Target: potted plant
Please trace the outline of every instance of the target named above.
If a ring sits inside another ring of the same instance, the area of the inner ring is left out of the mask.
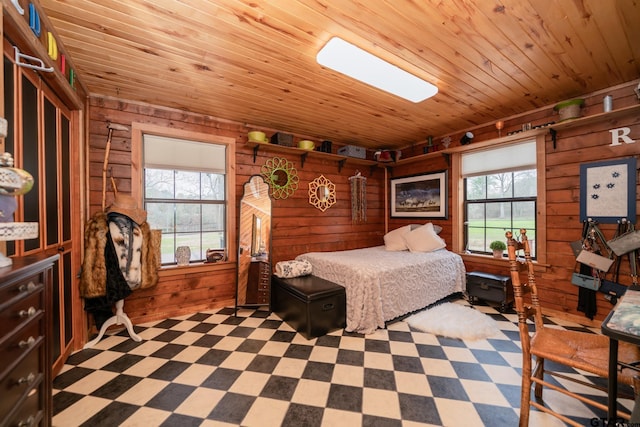
[[[503,258],[503,253],[506,248],[506,243],[500,240],[496,240],[491,242],[489,246],[493,251],[493,255],[494,257],[499,259]]]

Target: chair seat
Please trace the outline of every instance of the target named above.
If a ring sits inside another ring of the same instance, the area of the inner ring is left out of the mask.
[[[609,343],[609,339],[602,335],[585,333],[576,331],[543,328],[534,334],[531,341],[531,354],[542,358],[589,372],[608,379]],[[640,347],[622,342],[619,345],[619,362],[630,363],[640,361]],[[633,386],[633,378],[636,372],[630,369],[625,369],[618,373],[618,382]]]

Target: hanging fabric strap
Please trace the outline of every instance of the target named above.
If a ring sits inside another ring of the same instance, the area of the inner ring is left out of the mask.
[[[589,219],[587,226],[587,236],[585,240],[589,239],[592,245],[596,240],[600,240],[600,244],[605,248],[608,254],[609,258],[611,258],[615,255],[612,249],[607,245],[607,240],[595,222]],[[637,262],[638,250],[634,250],[626,254],[628,258],[630,267],[630,274],[633,285],[638,285],[637,272]],[[614,238],[629,232],[633,232],[635,228],[633,223],[625,219],[619,221]],[[622,256],[617,256],[614,261],[615,267],[614,280],[618,282]]]
[[[628,253],[627,256],[629,257],[630,267],[630,273],[632,280],[633,285],[638,285],[637,275],[637,271],[636,260],[638,255],[638,251],[637,249]],[[624,232],[629,232],[634,231],[635,228],[632,222],[627,221],[627,228]]]

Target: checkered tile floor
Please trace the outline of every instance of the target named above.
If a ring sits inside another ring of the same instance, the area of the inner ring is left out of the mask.
[[[342,330],[308,341],[275,315],[263,310],[240,309],[236,318],[230,308],[139,325],[134,328],[144,341],[134,343],[124,331],[105,337],[96,347],[74,353],[54,381],[54,426],[209,426],[228,425],[263,426],[517,426],[519,413],[521,361],[516,314],[501,314],[493,307],[481,303],[474,306],[500,322],[501,334],[490,339],[475,341],[450,339],[412,330],[405,322],[397,321],[371,335],[347,333]],[[605,417],[582,404],[550,390],[545,390],[545,403],[585,425],[594,417]],[[532,409],[530,426],[561,426],[557,419]],[[560,328],[583,328],[579,324],[549,319]],[[560,384],[574,390],[581,386]],[[629,409],[631,401],[621,401]],[[606,405],[606,395],[599,396]],[[464,299],[454,302],[467,305]],[[572,370],[569,375],[582,376]]]

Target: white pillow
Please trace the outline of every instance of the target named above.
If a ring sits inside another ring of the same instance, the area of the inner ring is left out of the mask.
[[[411,231],[404,236],[408,249],[412,252],[431,252],[446,247],[446,242],[436,234],[432,223],[428,223]]]
[[[408,249],[405,241],[404,236],[411,231],[411,225],[407,225],[391,231],[384,235],[385,247],[387,251],[402,251]]]

